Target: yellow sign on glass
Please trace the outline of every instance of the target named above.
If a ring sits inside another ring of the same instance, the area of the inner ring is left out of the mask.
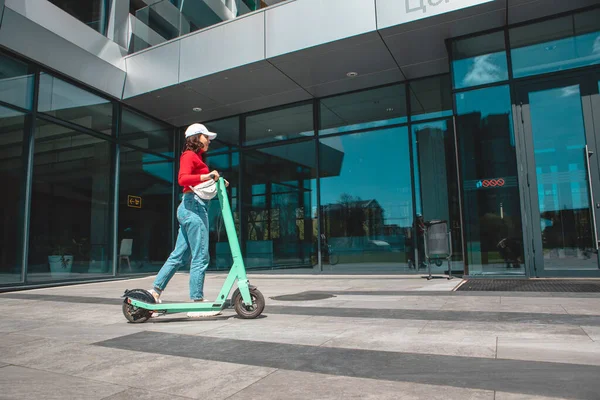
[[[128,207],[137,208],[142,208],[142,198],[138,196],[128,195],[128,198],[127,203]]]

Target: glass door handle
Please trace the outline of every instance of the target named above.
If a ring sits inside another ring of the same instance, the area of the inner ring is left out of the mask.
[[[598,239],[596,219],[596,214],[595,210],[596,206],[593,190],[591,171],[590,162],[590,158],[594,153],[590,151],[588,146],[586,143],[585,148],[585,158],[587,170],[587,174],[591,205],[591,210],[592,224],[594,243],[594,247],[597,251],[599,248],[598,243]]]

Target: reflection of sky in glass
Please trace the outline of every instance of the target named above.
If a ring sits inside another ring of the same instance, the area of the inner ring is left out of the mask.
[[[600,63],[600,33],[596,32],[583,35],[561,39],[543,43],[513,49],[511,52],[513,67],[513,71],[515,78],[528,76],[594,65]]]
[[[322,144],[340,149],[343,153],[343,162],[339,176],[321,178],[321,205],[337,204],[341,194],[346,193],[364,200],[376,200],[385,211],[386,224],[393,224],[401,226],[410,226],[412,222],[412,204],[410,159],[407,127],[399,127],[377,131],[368,132],[321,140]]]
[[[494,87],[476,90],[464,93],[460,93],[456,95],[457,100],[456,103],[458,115],[463,115],[475,112],[480,112],[483,119],[490,115],[499,114],[507,114],[511,113],[511,107],[509,86],[498,86]]]
[[[585,168],[584,149],[586,142],[579,85],[571,86],[529,93],[529,97],[533,135],[540,212],[552,212],[562,209],[579,209],[588,207],[588,188]]]
[[[504,51],[500,52],[463,59],[453,61],[453,75],[454,85],[457,89],[497,82],[508,79],[508,68],[506,54]]]

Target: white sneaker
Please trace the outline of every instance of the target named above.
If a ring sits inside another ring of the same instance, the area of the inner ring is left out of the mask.
[[[155,303],[159,303],[158,304],[162,303],[161,299],[160,298],[161,294],[157,292],[153,289],[152,288],[149,292],[151,293],[155,300]]]

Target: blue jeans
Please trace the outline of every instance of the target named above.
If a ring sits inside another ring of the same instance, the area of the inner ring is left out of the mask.
[[[207,202],[198,198],[192,193],[183,193],[183,199],[177,210],[177,217],[180,225],[175,248],[159,272],[154,282],[154,288],[163,291],[178,269],[185,265],[191,256],[189,289],[190,287],[190,299],[195,300],[204,299],[203,291],[205,272],[209,264],[209,239]]]

